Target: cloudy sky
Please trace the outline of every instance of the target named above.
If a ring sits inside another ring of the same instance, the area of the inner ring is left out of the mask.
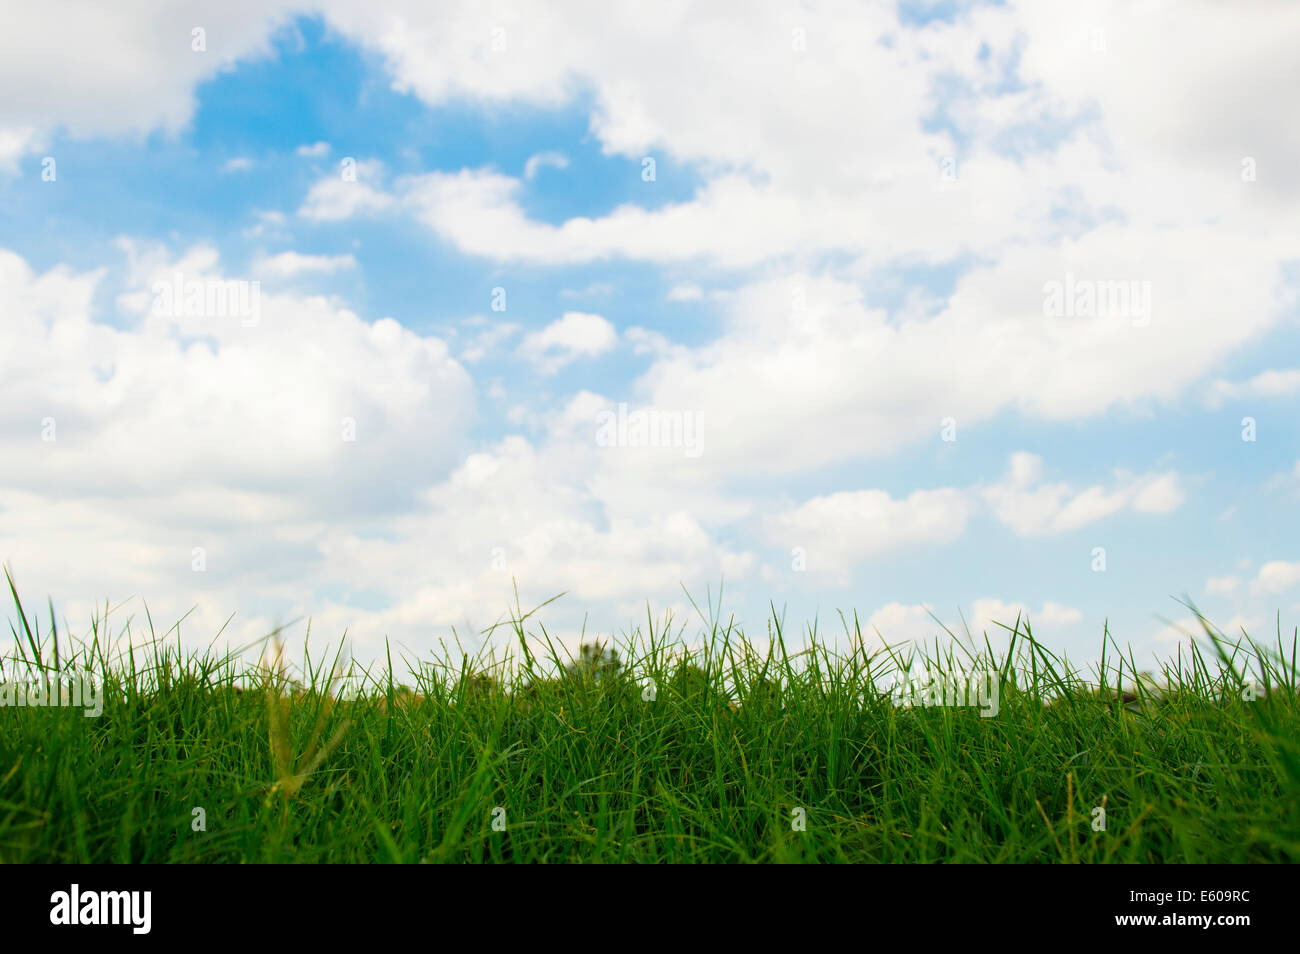
[[[671,610],[695,634],[689,603],[725,581],[723,612],[762,637],[773,606],[790,630],[838,631],[841,610],[892,642],[934,637],[940,620],[979,632],[1026,610],[1042,640],[1082,661],[1098,653],[1103,625],[1140,654],[1173,652],[1190,596],[1219,626],[1273,636],[1300,616],[1300,123],[1300,7],[1288,2],[866,3],[862,2],[550,3],[232,0],[198,3],[128,0],[9,5],[0,32],[0,551],[30,603],[49,598],[75,631],[107,600],[120,620],[185,621],[184,642],[204,646],[222,626],[238,642],[302,616],[324,640],[348,632],[358,658],[381,652],[385,639],[422,654],[456,631],[468,647],[519,598],[526,609],[564,591],[538,618],[571,644],[581,628],[608,636]]]

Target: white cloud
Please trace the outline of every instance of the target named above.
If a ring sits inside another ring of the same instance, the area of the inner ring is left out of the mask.
[[[694,201],[642,219],[625,212],[554,233],[526,224],[524,242],[507,242],[507,256],[546,254],[536,237],[555,237],[559,257],[634,254],[671,258],[674,241],[728,263],[812,248],[851,248],[866,256],[952,258],[963,249],[982,254],[1031,237],[1061,234],[1051,222],[1063,208],[1088,216],[1119,207],[1139,232],[1158,222],[1216,222],[1225,232],[1257,225],[1283,228],[1300,195],[1294,178],[1276,173],[1300,165],[1300,135],[1275,119],[1300,77],[1292,52],[1300,29],[1300,14],[1284,3],[1259,2],[1232,14],[1231,32],[1222,29],[1223,8],[1207,0],[1177,5],[1088,2],[1063,18],[1051,5],[1018,3],[965,10],[952,21],[903,28],[894,5],[811,4],[794,13],[781,4],[719,3],[705,16],[682,7],[660,11],[653,27],[626,9],[561,3],[528,13],[468,0],[431,7],[408,0],[383,0],[362,6],[343,0],[205,7],[210,52],[190,50],[190,19],[161,4],[139,2],[88,25],[89,48],[67,40],[41,9],[27,12],[0,50],[19,90],[21,76],[45,75],[43,87],[5,103],[16,129],[61,124],[83,133],[179,128],[191,117],[195,85],[240,58],[265,52],[270,29],[293,13],[322,13],[333,29],[380,53],[396,88],[436,105],[457,99],[559,106],[582,94],[592,97],[591,129],[606,153],[635,160],[658,152],[701,167],[711,179]],[[474,200],[507,217],[514,214],[498,183],[484,177]],[[1061,142],[1028,140],[1023,131],[1036,122],[1078,132]],[[938,113],[958,127],[964,146],[921,120]],[[1260,163],[1257,179],[1244,189],[1239,173],[1246,148]],[[960,158],[955,182],[939,182],[936,169],[946,155]],[[1191,76],[1180,51],[1208,46]],[[793,48],[790,31],[797,25],[807,36],[806,52]],[[502,27],[509,55],[492,50],[491,37]],[[1029,144],[1022,155],[1003,154],[1016,137]],[[160,64],[166,84],[139,63]],[[435,227],[470,230],[463,220]],[[1013,65],[1020,83],[1005,81]]]
[[[936,639],[943,645],[952,635],[966,644],[968,629],[977,649],[984,650],[983,638],[986,633],[994,647],[1004,647],[1019,618],[1023,635],[1026,619],[1035,632],[1035,637],[1051,638],[1083,621],[1082,611],[1050,601],[1044,602],[1040,610],[1034,612],[1021,602],[1006,602],[993,598],[982,598],[974,601],[968,613],[938,614],[931,605],[908,605],[894,602],[880,608],[868,618],[864,631],[877,632],[887,645],[894,646],[909,642],[933,644]]]
[[[335,173],[320,180],[312,186],[298,212],[299,216],[316,222],[340,221],[360,215],[371,215],[387,212],[397,205],[392,196],[383,191],[384,165],[376,160],[360,160],[353,167],[355,178],[344,179],[342,164]]]
[[[865,633],[877,634],[884,644],[892,647],[907,642],[923,642],[946,636],[944,629],[931,614],[933,608],[923,605],[907,605],[896,602],[891,602],[872,613],[863,629]]]
[[[581,312],[569,312],[539,331],[528,334],[519,345],[519,354],[536,365],[543,374],[553,374],[576,359],[596,357],[611,350],[617,344],[618,334],[613,325],[600,315]]]
[[[1115,487],[1109,489],[1096,485],[1080,490],[1065,482],[1041,484],[1041,459],[1034,454],[1018,453],[1011,456],[1009,476],[1001,483],[985,488],[983,495],[1001,521],[1022,537],[1068,532],[1127,509],[1142,513],[1167,513],[1179,507],[1184,499],[1178,474],[1173,472],[1135,476],[1118,473]]]
[[[6,475],[7,487],[52,493],[144,494],[149,501],[164,493],[209,485],[330,497],[373,466],[392,467],[393,488],[424,468],[450,465],[459,426],[449,409],[472,410],[471,382],[440,340],[422,337],[385,318],[371,323],[322,299],[261,293],[255,327],[241,315],[185,316],[155,313],[154,282],[170,283],[177,272],[188,282],[226,282],[215,252],[200,246],[174,261],[158,251],[133,249],[131,288],[117,298],[123,321],[115,325],[96,320],[90,303],[103,273],[77,273],[59,267],[38,276],[16,254],[0,252],[0,293],[8,319],[0,329],[0,401],[11,410],[0,416],[5,452],[34,458],[23,474]],[[57,421],[58,440],[42,446],[31,415]],[[359,437],[354,445],[341,440],[341,420],[355,417]],[[412,427],[426,436],[416,448],[407,445]],[[35,355],[46,352],[45,374],[36,372]],[[29,455],[33,441],[42,453]],[[112,451],[131,446],[129,455]]]
[[[435,104],[466,95],[474,99],[556,105],[588,90],[595,100],[592,128],[607,152],[637,158],[662,148],[684,159],[755,165],[786,178],[816,170],[843,180],[862,178],[856,157],[871,153],[877,169],[917,155],[925,137],[915,122],[928,93],[925,67],[911,35],[898,31],[895,11],[887,5],[846,8],[830,4],[802,9],[795,15],[779,5],[723,4],[706,13],[666,7],[650,25],[642,16],[610,6],[561,5],[525,16],[511,7],[462,3],[442,5],[436,14],[416,3],[394,3],[364,11],[344,2],[328,6],[327,15],[338,28],[383,52],[399,87]],[[813,39],[814,52],[801,58],[791,50],[791,27],[804,25]],[[494,28],[503,28],[509,56],[494,55],[489,42]],[[876,140],[868,130],[888,127],[899,138]],[[859,90],[877,90],[881,94],[863,97]]]
[[[703,299],[704,293],[702,289],[697,285],[684,284],[686,285],[675,285],[669,291],[667,297],[668,301],[697,301]]]
[[[718,441],[715,462],[764,457],[765,466],[789,473],[866,455],[887,455],[925,441],[938,441],[944,418],[956,419],[961,437],[1002,411],[1045,420],[1085,419],[1109,410],[1174,398],[1238,340],[1242,327],[1220,320],[1223,308],[1239,308],[1273,280],[1260,275],[1245,279],[1251,260],[1225,247],[1218,266],[1187,264],[1179,275],[1171,269],[1157,285],[1178,297],[1165,303],[1170,319],[1139,328],[1112,318],[1051,318],[1043,315],[1043,281],[1072,267],[1077,274],[1114,274],[1130,243],[1123,235],[1099,229],[1064,260],[1051,250],[1021,250],[994,267],[976,269],[959,281],[953,295],[937,314],[899,317],[866,305],[861,288],[851,282],[803,274],[753,282],[725,300],[722,332],[707,344],[656,362],[636,383],[648,404],[694,408],[710,420]],[[1262,295],[1240,320],[1261,332],[1279,317]],[[1169,235],[1160,253],[1174,259],[1191,238],[1183,232]],[[1140,504],[1157,510],[1170,488],[1156,487]],[[765,451],[776,443],[786,450],[775,459]]]
[[[1008,476],[999,485],[919,490],[897,500],[881,489],[838,492],[818,497],[767,518],[763,531],[769,542],[786,548],[801,547],[805,552],[808,573],[824,573],[844,584],[852,579],[851,569],[862,561],[914,545],[951,543],[962,536],[968,520],[982,499],[1000,520],[1021,536],[1030,536],[1066,532],[1126,509],[1138,512],[1166,512],[1181,504],[1182,495],[1176,473],[1132,477],[1121,475],[1114,490],[1096,486],[1077,491],[1065,483],[1041,484],[1042,460],[1036,454],[1011,454]],[[1039,615],[1046,622],[1065,622],[1064,617],[1052,615],[1055,604],[1047,604]]]
[[[1021,3],[970,9],[951,22],[903,29],[893,5],[810,4],[794,14],[779,4],[716,5],[706,17],[682,8],[662,11],[653,29],[625,10],[554,6],[543,16],[463,2],[430,10],[398,1],[363,13],[342,2],[326,7],[338,29],[383,52],[397,87],[436,105],[459,97],[556,105],[583,91],[593,96],[592,129],[607,153],[635,160],[662,152],[705,169],[708,180],[695,199],[648,214],[628,207],[596,220],[575,219],[556,227],[526,220],[514,198],[517,182],[484,170],[425,180],[421,189],[430,225],[476,254],[566,263],[622,255],[665,261],[706,256],[728,265],[820,249],[852,249],[868,259],[952,259],[966,251],[984,257],[1018,243],[1061,238],[1060,213],[1095,221],[1120,208],[1138,235],[1160,224],[1215,224],[1224,232],[1281,234],[1300,193],[1292,178],[1262,171],[1292,168],[1300,159],[1300,136],[1274,120],[1300,75],[1290,53],[1300,32],[1300,15],[1285,6],[1261,3],[1233,18],[1231,37],[1221,27],[1222,9],[1209,1],[1135,9],[1117,1],[1086,4],[1064,19],[1051,5]],[[494,250],[474,221],[476,213],[513,226],[513,237]],[[1190,78],[1179,52],[1211,36],[1213,50]],[[921,119],[938,112],[966,139],[960,150],[946,132],[927,131]],[[1256,180],[1243,192],[1241,164],[1246,147],[1264,163]],[[1063,140],[1027,138],[1033,123],[1066,130]],[[495,54],[482,38],[503,27],[510,55]],[[940,181],[939,165],[948,155],[960,159],[955,181]],[[805,30],[807,52],[792,49],[791,29]],[[1093,50],[1093,28],[1101,28],[1104,51]],[[1007,155],[1009,143],[1019,140],[1022,155]],[[1023,84],[1005,81],[1015,65]],[[1206,102],[1219,107],[1207,123]]]
[[[1300,584],[1300,562],[1272,561],[1261,566],[1255,578],[1251,583],[1251,593],[1256,594],[1281,594]]]
[[[195,87],[241,59],[268,54],[270,31],[286,22],[290,10],[304,8],[304,3],[279,0],[234,0],[230,2],[180,5],[156,0],[124,0],[110,6],[91,4],[77,6],[73,23],[65,6],[53,5],[10,9],[0,42],[0,144],[22,140],[22,150],[58,129],[77,139],[121,135],[141,137],[157,128],[175,134],[189,122],[195,107]],[[196,52],[193,31],[202,24],[207,51]]]
[[[636,386],[643,404],[692,409],[711,422],[710,467],[743,466],[777,442],[788,451],[767,465],[790,472],[866,455],[886,454],[930,438],[950,415],[965,430],[1008,410],[1035,419],[1070,420],[1177,399],[1237,348],[1274,330],[1288,306],[1281,263],[1300,254],[1292,223],[1300,192],[1285,176],[1246,184],[1197,97],[1166,91],[1154,78],[1180,75],[1184,65],[1162,35],[1214,34],[1216,51],[1195,83],[1232,111],[1231,124],[1260,156],[1299,158],[1294,135],[1276,124],[1278,84],[1296,71],[1278,35],[1295,36],[1296,16],[1242,15],[1229,40],[1214,28],[1214,8],[1194,3],[1187,14],[1095,3],[1063,25],[1030,5],[977,9],[917,31],[898,27],[894,8],[809,7],[795,24],[780,7],[745,8],[740,18],[720,10],[679,30],[685,11],[667,11],[654,30],[612,9],[582,14],[591,30],[577,31],[559,14],[520,21],[512,11],[453,4],[434,21],[419,7],[394,5],[363,17],[341,5],[327,14],[340,29],[383,51],[400,87],[436,104],[461,96],[555,104],[590,83],[596,103],[592,128],[608,153],[633,161],[657,152],[698,164],[702,183],[692,198],[649,209],[633,204],[556,224],[531,219],[520,204],[522,182],[487,167],[406,177],[354,204],[358,213],[402,208],[463,251],[497,261],[565,265],[618,258],[738,266],[783,262],[730,297],[723,334],[691,351],[664,349]],[[889,265],[959,261],[974,259],[949,297],[900,315],[872,307],[863,292]],[[1043,286],[1069,276],[1088,282],[1139,282],[1151,291],[1151,313],[1132,319],[1046,316]],[[1175,506],[1180,491],[1171,477],[1141,488],[1121,506],[1158,513]],[[1104,490],[1081,497],[1060,520],[1083,523],[1120,502]],[[942,108],[969,141],[960,151],[944,132],[925,133],[921,119]],[[856,264],[820,275],[797,267],[822,252],[846,255]],[[1011,155],[1005,147],[1036,122],[1063,131]],[[495,58],[481,38],[504,25],[511,56]],[[1021,53],[1029,88],[1012,91],[1003,74]],[[1162,136],[1144,135],[1142,108],[1160,113]],[[796,55],[788,42],[793,25],[805,28],[810,50]],[[1089,24],[1105,27],[1107,54],[1094,56]],[[961,152],[953,181],[940,178],[941,159]],[[327,218],[351,214],[346,203],[324,203]],[[790,304],[796,286],[809,302],[799,313]],[[682,284],[669,298],[694,299],[695,288]],[[863,100],[860,89],[890,91]],[[720,116],[716,101],[736,103]]]
[[[675,355],[684,355],[690,350],[674,343],[663,333],[633,325],[624,332],[624,338],[632,347],[635,354],[640,355],[652,355],[657,359],[662,359]]]
[[[1267,399],[1289,396],[1300,392],[1300,369],[1275,370],[1271,369],[1262,372],[1245,381],[1235,382],[1222,379],[1215,380],[1211,385],[1205,401],[1211,407],[1219,407],[1229,400],[1252,399]]]
[[[557,226],[529,218],[518,200],[522,182],[487,169],[410,176],[397,183],[400,204],[431,229],[466,253],[504,262],[519,261],[550,265],[568,265],[622,258],[665,264],[698,260],[726,268],[753,266],[774,258],[850,249],[860,252],[892,239],[888,261],[910,256],[942,261],[975,249],[973,234],[964,239],[951,228],[954,200],[933,195],[930,172],[916,166],[907,173],[911,181],[878,201],[898,206],[865,222],[843,195],[782,193],[754,184],[742,175],[723,175],[708,182],[691,201],[671,203],[653,211],[628,203],[599,218],[572,218]],[[1025,191],[1016,183],[1021,173],[1010,163],[990,159],[997,184],[1009,201]],[[1040,234],[1033,230],[1034,217],[1024,210],[1020,216],[1006,218],[1005,226],[1020,240]],[[964,214],[982,214],[964,195],[954,201],[968,206]]]
[[[252,272],[256,275],[269,275],[273,277],[288,278],[307,273],[332,273],[342,269],[356,268],[357,261],[351,254],[335,255],[318,255],[304,254],[293,251],[287,251],[268,257],[257,258],[253,263]]]
[[[1231,596],[1236,594],[1240,586],[1240,580],[1235,576],[1230,575],[1221,577],[1213,577],[1207,580],[1204,588],[1207,595]]]
[[[487,318],[472,322],[466,322],[467,326],[487,325],[484,329],[474,336],[460,354],[460,360],[472,363],[477,362],[496,350],[499,346],[520,332],[521,328],[520,324],[509,322],[491,322]]]
[[[769,519],[765,530],[768,540],[788,549],[801,546],[806,552],[807,572],[825,573],[847,582],[854,565],[866,559],[909,546],[952,542],[963,534],[971,505],[963,492],[950,489],[916,491],[902,499],[895,499],[882,490],[840,492],[811,499],[801,505]]]
[[[253,160],[248,157],[233,157],[225,162],[222,167],[223,172],[239,172],[246,171],[252,168],[254,164]]]
[[[561,442],[538,446],[512,435],[485,451],[468,455],[457,470],[425,493],[420,510],[403,516],[383,538],[347,532],[332,533],[321,549],[331,565],[348,574],[356,585],[394,594],[394,607],[377,613],[338,612],[332,615],[335,627],[347,623],[355,633],[422,632],[434,625],[488,624],[514,602],[513,587],[517,579],[524,601],[537,602],[566,591],[569,595],[548,618],[580,622],[591,606],[612,606],[620,616],[644,611],[644,599],[680,593],[679,585],[725,575],[728,581],[743,579],[755,562],[752,554],[717,544],[686,496],[676,506],[654,511],[635,502],[635,487],[626,497],[591,484],[590,477],[602,464],[593,447]]]
[[[525,601],[571,592],[547,623],[580,629],[583,613],[596,608],[629,619],[646,599],[670,598],[702,580],[743,581],[756,563],[752,552],[716,541],[716,529],[738,512],[712,488],[695,488],[690,473],[662,480],[631,451],[601,449],[584,428],[557,427],[541,446],[513,436],[469,454],[464,431],[473,420],[472,382],[441,341],[411,332],[388,318],[370,322],[322,298],[263,293],[256,327],[228,318],[153,314],[153,283],[180,273],[189,281],[225,280],[216,252],[200,246],[175,259],[164,249],[123,242],[129,277],[114,324],[96,318],[92,305],[105,275],[59,268],[37,275],[19,256],[0,252],[0,307],[12,318],[0,326],[0,455],[27,463],[0,481],[0,549],[18,570],[25,591],[51,593],[65,612],[82,620],[96,598],[146,597],[155,616],[177,618],[197,604],[185,630],[206,643],[234,609],[242,613],[226,633],[233,642],[256,638],[287,618],[312,615],[314,631],[335,639],[348,629],[362,657],[376,652],[387,634],[403,645],[426,645],[457,627],[471,640],[513,602],[513,577]],[[377,594],[387,609],[361,609],[347,593]],[[46,417],[56,424],[56,440],[41,441]],[[344,439],[344,418],[356,420],[355,442]],[[204,550],[205,572],[192,570],[195,548]]]
[[[1164,33],[1215,35],[1215,51],[1194,85],[1231,110],[1231,124],[1260,156],[1300,158],[1295,135],[1276,124],[1278,84],[1296,72],[1285,50],[1300,21],[1254,9],[1235,23],[1231,41],[1214,28],[1216,11],[1203,3],[1171,11],[1100,3],[1060,22],[1031,5],[978,9],[920,30],[899,29],[893,9],[810,7],[795,24],[776,6],[693,18],[687,39],[670,27],[688,14],[672,10],[654,30],[613,10],[584,14],[594,33],[623,42],[596,41],[563,18],[531,17],[526,27],[508,11],[454,5],[433,24],[419,7],[390,5],[391,17],[331,8],[335,25],[385,52],[398,85],[435,104],[459,96],[555,104],[589,81],[597,98],[592,127],[608,152],[634,160],[659,150],[702,165],[705,180],[691,199],[650,210],[633,204],[555,225],[529,218],[519,203],[521,181],[484,168],[409,177],[355,205],[362,211],[401,206],[463,251],[496,260],[564,265],[623,257],[663,263],[698,261],[729,267],[847,252],[858,264],[837,278],[800,275],[753,283],[734,295],[724,336],[692,353],[663,358],[638,383],[648,403],[694,407],[711,420],[722,444],[714,461],[747,459],[779,440],[790,449],[775,466],[792,470],[894,449],[930,436],[944,416],[971,427],[1004,410],[1054,420],[1087,418],[1116,407],[1175,400],[1240,345],[1270,332],[1288,307],[1280,264],[1300,253],[1291,223],[1300,193],[1285,176],[1242,182],[1240,156],[1228,155],[1199,98],[1154,82],[1184,69]],[[950,298],[925,311],[894,316],[868,306],[855,280],[876,278],[887,264],[950,261],[975,256]],[[1043,285],[1069,276],[1088,282],[1136,281],[1150,286],[1151,313],[1136,321],[1045,316]],[[941,159],[959,151],[945,134],[923,132],[920,119],[943,107],[969,140],[951,183],[938,176]],[[1067,131],[1009,156],[1006,142],[1039,121]],[[1018,53],[1034,85],[1010,93],[1002,74]],[[1155,511],[1171,504],[1172,486],[1153,486],[1134,506]],[[507,29],[508,63],[478,41],[499,24]],[[801,56],[788,45],[792,25],[804,27],[811,47]],[[805,314],[792,315],[790,291],[800,283],[809,296]],[[1145,135],[1142,109],[1160,113],[1161,136]],[[1092,50],[1092,25],[1104,28],[1106,53]],[[863,102],[858,89],[890,90]],[[664,58],[683,65],[666,76]],[[717,100],[737,104],[719,116]],[[669,297],[695,297],[689,285]]]
[[[189,281],[225,281],[215,252],[197,247],[174,261],[165,251],[128,245],[130,286],[118,299],[120,319],[108,324],[92,312],[103,273],[57,268],[38,274],[19,256],[0,250],[0,307],[8,317],[0,326],[0,457],[26,462],[0,480],[0,550],[36,592],[75,597],[68,612],[103,598],[146,597],[155,612],[176,619],[197,602],[205,611],[191,620],[206,642],[234,609],[248,614],[233,632],[250,639],[271,613],[311,612],[313,580],[336,578],[317,547],[324,535],[384,524],[383,515],[408,510],[419,489],[439,480],[463,458],[466,428],[475,413],[471,381],[440,340],[415,334],[388,318],[370,322],[323,299],[261,293],[258,325],[246,328],[237,317],[181,317],[152,313],[152,283],[180,271]],[[206,573],[191,570],[195,547],[206,549]],[[355,420],[355,441],[345,439],[345,419]]]
[[[36,130],[30,126],[0,126],[0,172],[12,175],[18,174],[22,156],[38,148]]]
[[[1222,12],[1202,2],[1168,9],[1093,2],[1063,21],[1030,3],[977,9],[918,30],[899,28],[893,8],[808,7],[795,21],[776,5],[699,15],[668,10],[653,30],[613,9],[582,14],[591,30],[574,31],[566,17],[530,17],[526,26],[509,11],[455,5],[436,22],[412,5],[387,18],[334,9],[333,22],[386,54],[398,86],[436,104],[459,96],[553,104],[590,85],[596,102],[592,127],[607,152],[634,161],[657,152],[699,164],[704,180],[692,198],[650,209],[634,204],[556,224],[530,219],[520,205],[521,181],[485,168],[407,177],[392,192],[405,208],[463,251],[498,261],[563,265],[616,258],[742,266],[778,259],[795,266],[826,251],[850,255],[857,266],[836,279],[798,276],[755,283],[733,297],[731,325],[718,341],[657,363],[639,383],[649,403],[694,406],[716,424],[722,459],[747,460],[778,440],[790,449],[775,466],[793,470],[866,454],[886,453],[933,434],[938,420],[953,415],[967,428],[1006,410],[1054,420],[1091,417],[1112,408],[1175,400],[1236,349],[1274,329],[1288,306],[1281,264],[1300,253],[1292,223],[1300,194],[1293,178],[1271,174],[1242,182],[1243,149],[1274,170],[1300,163],[1300,136],[1275,121],[1297,69],[1287,51],[1300,31],[1300,15],[1263,4],[1234,19],[1231,37],[1216,27]],[[975,263],[939,307],[898,317],[870,307],[850,279],[876,279],[885,266],[962,259]],[[1044,284],[1069,275],[1087,282],[1136,281],[1151,288],[1151,313],[1138,322],[1100,318],[1057,319],[1044,315]],[[1165,36],[1214,36],[1214,50],[1193,82],[1169,84],[1186,66]],[[940,109],[969,141],[960,151],[945,132],[925,133],[921,119]],[[1134,506],[1155,511],[1171,504],[1172,487],[1154,486]],[[504,25],[511,56],[497,59],[479,38]],[[791,315],[790,288],[804,282],[811,304],[804,316]],[[1205,98],[1221,105],[1230,137],[1206,117]],[[1003,75],[1018,59],[1028,83],[1016,89]],[[805,28],[809,51],[791,51],[790,29]],[[938,175],[944,156],[960,158],[952,182]],[[1026,131],[1036,122],[1063,132],[1037,141]],[[1092,26],[1102,27],[1104,53],[1092,47]],[[1158,135],[1147,134],[1146,114],[1159,115]]]
[[[524,177],[529,180],[533,179],[540,168],[552,168],[560,170],[566,169],[569,165],[569,160],[563,154],[556,152],[542,152],[529,157],[525,164]]]
[[[1079,610],[1046,600],[1039,611],[1034,612],[1026,604],[1019,602],[1008,603],[995,599],[979,599],[974,602],[971,616],[968,621],[974,634],[1007,632],[998,623],[1014,628],[1017,619],[1021,619],[1021,633],[1026,621],[1041,632],[1043,628],[1056,628],[1070,626],[1082,622],[1084,614]]]
[[[308,144],[300,145],[296,150],[296,154],[300,156],[314,158],[322,158],[328,155],[332,149],[329,142],[319,141],[313,144]]]

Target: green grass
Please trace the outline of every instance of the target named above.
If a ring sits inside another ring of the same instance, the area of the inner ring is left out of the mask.
[[[351,669],[330,691],[331,676],[345,672],[339,658],[308,659],[295,689],[285,668],[180,651],[178,639],[155,638],[143,654],[114,656],[105,613],[75,647],[50,624],[42,628],[13,593],[15,650],[4,660],[3,680],[91,675],[105,687],[103,715],[92,719],[73,708],[0,708],[0,861],[13,862],[939,862],[1283,862],[1300,857],[1300,766],[1294,641],[1269,648],[1207,629],[1216,649],[1170,662],[1165,693],[1126,700],[1113,690],[1135,683],[1136,667],[1103,638],[1103,664],[1088,680],[1039,644],[1023,621],[1010,626],[1001,652],[959,640],[927,657],[936,666],[994,671],[1000,688],[998,715],[982,718],[977,707],[899,707],[880,686],[919,652],[871,651],[855,620],[846,620],[840,655],[817,640],[795,652],[776,623],[762,652],[733,627],[709,624],[697,651],[653,620],[618,643],[619,664],[603,653],[569,661],[527,614],[513,614],[513,651],[502,659],[453,656],[413,663],[408,674]],[[1252,702],[1242,680],[1253,673],[1269,691]],[[1094,831],[1094,808],[1104,805],[1106,830]],[[206,813],[206,830],[195,831],[195,808]]]

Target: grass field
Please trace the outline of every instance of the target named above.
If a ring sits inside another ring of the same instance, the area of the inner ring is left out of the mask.
[[[1172,661],[1152,684],[1106,639],[1103,665],[1086,679],[1035,641],[1028,626],[1011,621],[1002,652],[955,643],[941,652],[871,650],[851,618],[838,656],[819,641],[795,651],[775,625],[761,652],[736,629],[712,624],[696,652],[652,621],[623,640],[571,660],[549,642],[528,613],[511,619],[515,650],[503,659],[444,658],[345,677],[339,657],[308,660],[296,681],[284,665],[182,653],[174,639],[153,640],[146,657],[114,656],[104,619],[76,645],[25,610],[14,592],[14,650],[4,661],[4,681],[93,679],[103,692],[98,718],[70,706],[0,708],[0,860],[7,862],[1009,862],[1283,862],[1300,858],[1300,766],[1294,637],[1267,646],[1241,637]],[[904,705],[885,686],[927,658],[934,671],[980,675],[981,704],[937,705],[923,690]]]

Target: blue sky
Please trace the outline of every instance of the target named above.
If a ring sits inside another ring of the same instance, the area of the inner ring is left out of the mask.
[[[1229,40],[1212,5],[1191,4],[1175,25],[1162,5],[1087,4],[1055,19],[1027,4],[757,4],[741,18],[662,11],[652,25],[630,14],[402,4],[284,3],[250,12],[201,4],[169,11],[139,3],[117,39],[66,50],[51,89],[0,101],[0,379],[0,552],[30,600],[50,595],[75,631],[104,600],[171,620],[195,606],[183,636],[202,646],[234,612],[233,636],[250,640],[286,618],[312,617],[313,633],[349,634],[358,658],[378,653],[386,637],[419,654],[456,632],[472,646],[519,594],[529,606],[567,590],[542,619],[561,639],[622,632],[651,607],[695,628],[686,598],[726,582],[725,610],[760,635],[772,603],[793,629],[854,611],[889,643],[934,637],[940,619],[992,633],[1026,609],[1042,640],[1082,661],[1097,654],[1103,626],[1144,655],[1172,653],[1189,624],[1184,595],[1226,630],[1289,631],[1300,605],[1297,283],[1300,139],[1275,122],[1300,77],[1281,40],[1298,30],[1294,10],[1235,12]],[[200,286],[256,281],[259,316],[160,310],[157,285],[177,275]],[[1053,315],[1045,303],[1050,282],[1133,287],[1130,312]],[[599,439],[601,413],[676,414],[699,444]],[[1194,77],[1160,39],[1175,28],[1188,44],[1213,36],[1220,52]],[[15,72],[45,44],[10,51]],[[58,32],[34,12],[27,37]]]

